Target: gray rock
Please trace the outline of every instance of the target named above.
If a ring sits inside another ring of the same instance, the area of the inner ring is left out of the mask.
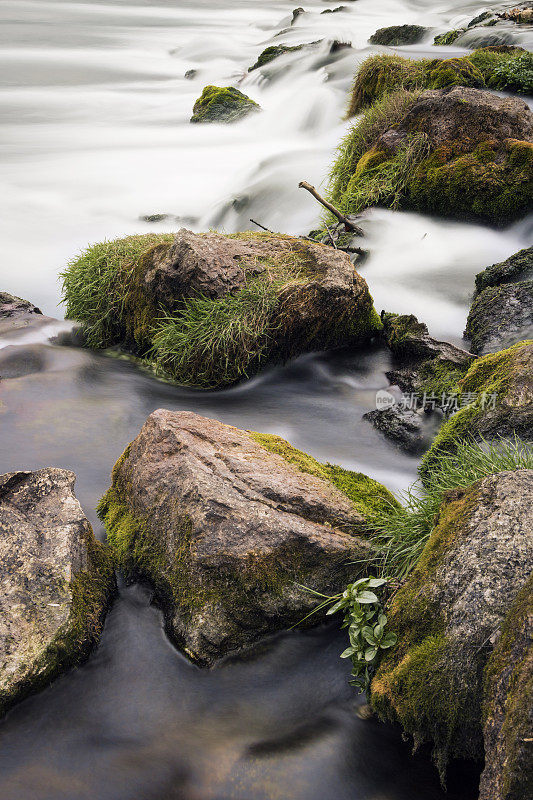
[[[403,587],[394,596],[387,612],[389,629],[398,633],[398,644],[385,655],[372,683],[372,704],[382,717],[399,722],[417,746],[430,741],[442,773],[449,757],[481,757],[483,753],[482,728],[483,671],[507,615],[533,568],[533,529],[531,525],[531,498],[533,494],[533,470],[521,470],[488,476],[471,487],[453,492],[443,504],[430,538],[415,569]]]
[[[358,569],[353,562],[364,562],[372,553],[362,534],[368,531],[369,502],[377,507],[396,502],[385,488],[365,476],[317,462],[278,437],[247,432],[191,413],[160,410],[152,413],[138,435],[115,465],[110,489],[99,507],[108,531],[108,538],[128,576],[148,578],[154,585],[165,610],[170,635],[195,659],[206,664],[263,636],[301,621],[316,605],[316,598],[298,584],[326,593],[339,591]],[[336,487],[336,482],[349,490],[349,494]]]
[[[62,469],[48,468],[32,472],[15,472],[0,476],[0,566],[2,574],[2,586],[0,595],[0,713],[4,713],[13,703],[30,692],[44,687],[63,670],[82,661],[98,639],[105,612],[114,589],[113,561],[108,550],[95,540],[91,527],[73,493],[75,474]]]
[[[406,452],[415,455],[420,455],[425,452],[431,443],[435,432],[442,420],[441,416],[435,419],[436,415],[428,415],[424,411],[418,412],[409,408],[404,408],[400,405],[396,405],[384,410],[379,409],[364,414],[363,418],[367,420],[378,430],[401,449]]]
[[[28,326],[37,322],[47,321],[47,319],[35,305],[28,301],[4,292],[0,292],[0,336]]]
[[[429,28],[416,25],[400,25],[380,28],[370,37],[369,42],[373,44],[389,46],[393,46],[414,44],[420,42],[424,37]]]
[[[470,339],[472,351],[480,355],[484,355],[508,348],[521,341],[533,338],[533,280],[485,288],[474,300],[470,310],[464,335]]]
[[[474,296],[476,296],[486,288],[499,286],[504,284],[533,279],[533,246],[522,250],[514,254],[504,261],[488,267],[484,270],[476,275],[475,284],[475,292]]]
[[[533,575],[519,593],[508,614],[495,647],[484,672],[484,701],[483,705],[485,768],[481,776],[479,800],[517,800],[531,796],[533,779]]]

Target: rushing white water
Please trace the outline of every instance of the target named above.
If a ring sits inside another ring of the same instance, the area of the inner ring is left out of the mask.
[[[265,3],[261,0],[186,0],[75,2],[71,0],[0,0],[0,15],[4,22],[0,42],[1,179],[4,199],[1,227],[3,247],[0,287],[31,299],[52,315],[60,314],[58,272],[70,258],[90,242],[136,232],[176,229],[176,220],[151,225],[139,220],[140,215],[165,212],[181,217],[184,225],[197,230],[212,226],[229,231],[250,228],[250,216],[273,229],[293,233],[306,233],[317,219],[317,204],[296,187],[301,179],[322,184],[336,146],[348,124],[342,121],[348,89],[358,63],[373,50],[366,42],[375,29],[388,24],[417,23],[433,28],[422,45],[400,49],[410,56],[436,52],[430,45],[434,33],[466,22],[482,8],[479,3],[448,0],[432,2],[397,0],[346,0],[346,12],[320,14],[336,4],[312,1],[291,27],[294,0]],[[481,267],[518,249],[526,239],[523,227],[498,234],[476,227],[381,211],[370,214],[366,225],[373,254],[365,270],[378,306],[419,313],[439,335],[460,336],[473,274]],[[208,83],[238,86],[261,104],[265,111],[236,125],[190,126],[193,103]],[[247,69],[265,47],[273,43],[295,44],[325,40],[318,50],[287,55],[272,70],[271,81]],[[354,46],[327,59],[330,40],[350,42]],[[190,68],[198,71],[193,81],[183,77]],[[521,42],[525,33],[512,33]]]

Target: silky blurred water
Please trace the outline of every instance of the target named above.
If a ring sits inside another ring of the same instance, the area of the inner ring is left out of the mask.
[[[104,0],[100,2],[0,0],[0,180],[2,189],[0,289],[30,299],[50,315],[62,318],[58,272],[87,243],[137,232],[216,228],[227,231],[248,229],[250,216],[275,231],[306,234],[319,215],[314,199],[296,187],[301,179],[322,187],[336,147],[348,125],[342,118],[356,65],[375,50],[366,40],[380,26],[415,22],[431,28],[421,45],[395,49],[412,57],[466,52],[456,48],[432,48],[433,35],[467,22],[484,7],[460,0],[344,0],[346,11],[321,15],[338,3],[309,2],[291,27],[293,3],[279,0]],[[108,620],[102,644],[87,664],[14,710],[0,726],[0,798],[7,800],[144,800],[174,798],[197,800],[441,800],[444,796],[426,756],[412,760],[397,731],[356,717],[344,663],[338,659],[342,635],[333,630],[281,635],[244,661],[230,662],[214,672],[198,671],[170,646],[146,588],[124,589]],[[278,433],[318,458],[366,472],[399,493],[416,478],[417,461],[388,444],[361,416],[374,407],[375,391],[388,385],[389,353],[377,346],[348,352],[309,354],[225,392],[197,393],[162,383],[127,361],[49,342],[51,335],[70,326],[57,323],[0,340],[0,472],[54,465],[76,470],[76,492],[98,535],[102,535],[94,510],[115,460],[154,408],[189,409],[244,428]],[[502,230],[376,209],[362,220],[370,256],[361,268],[379,309],[418,314],[436,335],[460,343],[475,272],[531,243],[531,219]],[[233,125],[190,126],[193,103],[207,84],[236,85],[262,105],[263,113]],[[277,61],[265,74],[246,71],[265,47],[275,43],[298,43],[323,42]],[[448,800],[475,798],[475,778],[453,767]],[[527,28],[510,32],[517,44],[532,44]],[[153,213],[173,215],[171,220],[149,224],[139,218]],[[330,55],[332,40],[353,44]],[[191,81],[183,76],[191,68],[198,72]]]

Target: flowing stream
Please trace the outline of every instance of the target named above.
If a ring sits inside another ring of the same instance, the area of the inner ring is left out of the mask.
[[[411,57],[465,53],[457,47],[431,48],[432,36],[467,22],[484,7],[459,0],[343,0],[347,10],[323,15],[337,4],[310,1],[292,26],[293,0],[86,0],[0,0],[0,136],[0,179],[3,187],[1,289],[32,300],[48,315],[62,319],[58,273],[87,243],[142,232],[216,228],[226,232],[250,229],[250,217],[273,230],[302,235],[316,224],[319,211],[314,199],[296,187],[301,179],[321,187],[347,124],[342,117],[356,65],[375,50],[366,40],[380,26],[411,23],[432,27],[424,43],[395,50]],[[345,663],[339,660],[343,634],[331,629],[285,634],[211,671],[198,670],[170,646],[146,587],[124,587],[107,620],[102,643],[86,664],[14,709],[0,725],[0,800],[279,800],[441,800],[444,796],[426,753],[411,759],[396,730],[357,717]],[[416,478],[417,460],[390,446],[361,416],[374,406],[376,390],[387,386],[388,352],[378,346],[356,351],[309,354],[228,391],[197,393],[159,382],[130,362],[50,342],[50,336],[70,329],[61,321],[0,340],[0,472],[56,465],[77,472],[76,492],[98,535],[103,535],[93,508],[108,485],[112,465],[154,408],[189,409],[244,428],[278,433],[319,459],[363,471],[400,493]],[[362,221],[370,256],[361,268],[379,309],[417,314],[436,336],[460,343],[475,273],[531,243],[532,218],[503,230],[375,209]],[[189,125],[194,101],[206,84],[237,85],[261,105],[264,112],[234,125]],[[316,48],[289,54],[271,67],[268,77],[247,70],[264,48],[276,43],[298,44],[324,40]],[[476,776],[457,766],[450,778],[448,800],[473,800]],[[511,31],[517,45],[532,46],[527,32]],[[332,40],[353,44],[330,54]],[[141,218],[154,214],[169,216],[150,223]]]

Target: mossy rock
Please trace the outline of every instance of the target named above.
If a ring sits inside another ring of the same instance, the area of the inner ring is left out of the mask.
[[[169,633],[182,648],[200,663],[209,663],[264,636],[299,622],[316,606],[316,597],[302,586],[324,593],[339,591],[374,555],[365,537],[372,531],[372,514],[397,505],[392,495],[376,481],[338,466],[322,464],[277,436],[248,432],[187,412],[156,411],[150,416],[135,440],[130,444],[113,469],[112,484],[98,508],[107,529],[109,542],[127,579],[150,579],[164,608]],[[309,622],[318,623],[319,615]]]
[[[434,45],[439,46],[448,46],[452,44],[465,32],[466,28],[460,28],[445,32],[434,37]]]
[[[75,473],[55,467],[33,471],[20,471],[0,476],[0,527],[3,547],[0,566],[2,571],[0,646],[0,715],[30,693],[41,690],[68,669],[83,662],[98,641],[107,609],[115,592],[114,561],[109,549],[95,540],[91,527],[74,495]]]
[[[457,384],[457,410],[443,425],[430,449],[423,459],[420,469],[422,478],[430,472],[438,456],[444,453],[453,453],[458,440],[468,438],[494,439],[519,435],[530,442],[533,430],[533,340],[515,344],[508,349],[477,359]]]
[[[533,247],[528,247],[517,252],[504,261],[492,265],[476,275],[475,284],[475,294],[481,293],[484,289],[521,281],[533,279]]]
[[[289,53],[301,51],[301,50],[310,45],[303,44],[294,46],[284,45],[275,45],[267,47],[259,56],[256,62],[247,70],[250,72],[263,67],[269,64],[280,56],[285,55]]]
[[[342,142],[330,177],[329,198],[344,214],[357,214],[374,205],[411,210],[453,218],[479,220],[498,226],[504,226],[528,213],[533,201],[533,115],[523,100],[498,97],[491,92],[460,86],[450,86],[445,89],[426,90],[422,92],[401,90],[385,95],[368,109]],[[404,65],[395,62],[387,65],[394,70],[404,70]],[[360,86],[353,90],[359,102],[362,97]],[[472,67],[467,67],[472,75],[477,71]]]
[[[465,336],[470,339],[472,351],[480,355],[484,355],[508,348],[525,339],[533,339],[533,280],[529,280],[487,288],[473,300],[466,325]]]
[[[415,569],[405,584],[393,597],[387,610],[388,625],[398,636],[398,644],[384,655],[371,686],[371,703],[382,718],[399,723],[412,739],[415,747],[431,742],[435,759],[443,779],[449,758],[483,759],[482,717],[483,691],[483,671],[502,624],[520,590],[528,578],[533,564],[533,539],[528,518],[528,499],[533,487],[533,470],[522,470],[491,475],[467,489],[456,490],[443,502],[431,536]]]
[[[391,46],[406,45],[418,43],[423,39],[428,29],[424,27],[416,25],[401,25],[397,26],[391,26],[378,29],[368,40],[372,44]]]
[[[362,344],[380,332],[381,326],[365,281],[356,273],[347,253],[299,238],[268,233],[198,234],[182,229],[175,237],[169,234],[137,236],[96,245],[71,263],[63,275],[67,317],[81,321],[88,346],[101,349],[117,347],[145,360],[145,364],[166,379],[201,388],[214,388],[229,385],[259,372],[267,363],[278,363],[312,350]]]
[[[485,756],[485,768],[481,776],[479,800],[516,800],[527,797],[533,785],[533,761],[531,757],[531,744],[533,740],[533,575],[520,591],[508,613],[493,652],[484,671],[484,690],[483,713]]]
[[[218,87],[210,85],[205,87],[199,99],[195,102],[191,119],[191,123],[232,123],[261,110],[259,105],[237,89],[230,87]]]
[[[467,56],[444,59],[410,59],[394,55],[374,55],[365,60],[361,65],[355,78],[352,90],[348,116],[352,116],[389,93],[402,89],[407,90],[439,89],[454,86],[477,88],[485,86],[496,89],[529,94],[533,93],[533,54],[516,47],[489,47],[476,50]]]

